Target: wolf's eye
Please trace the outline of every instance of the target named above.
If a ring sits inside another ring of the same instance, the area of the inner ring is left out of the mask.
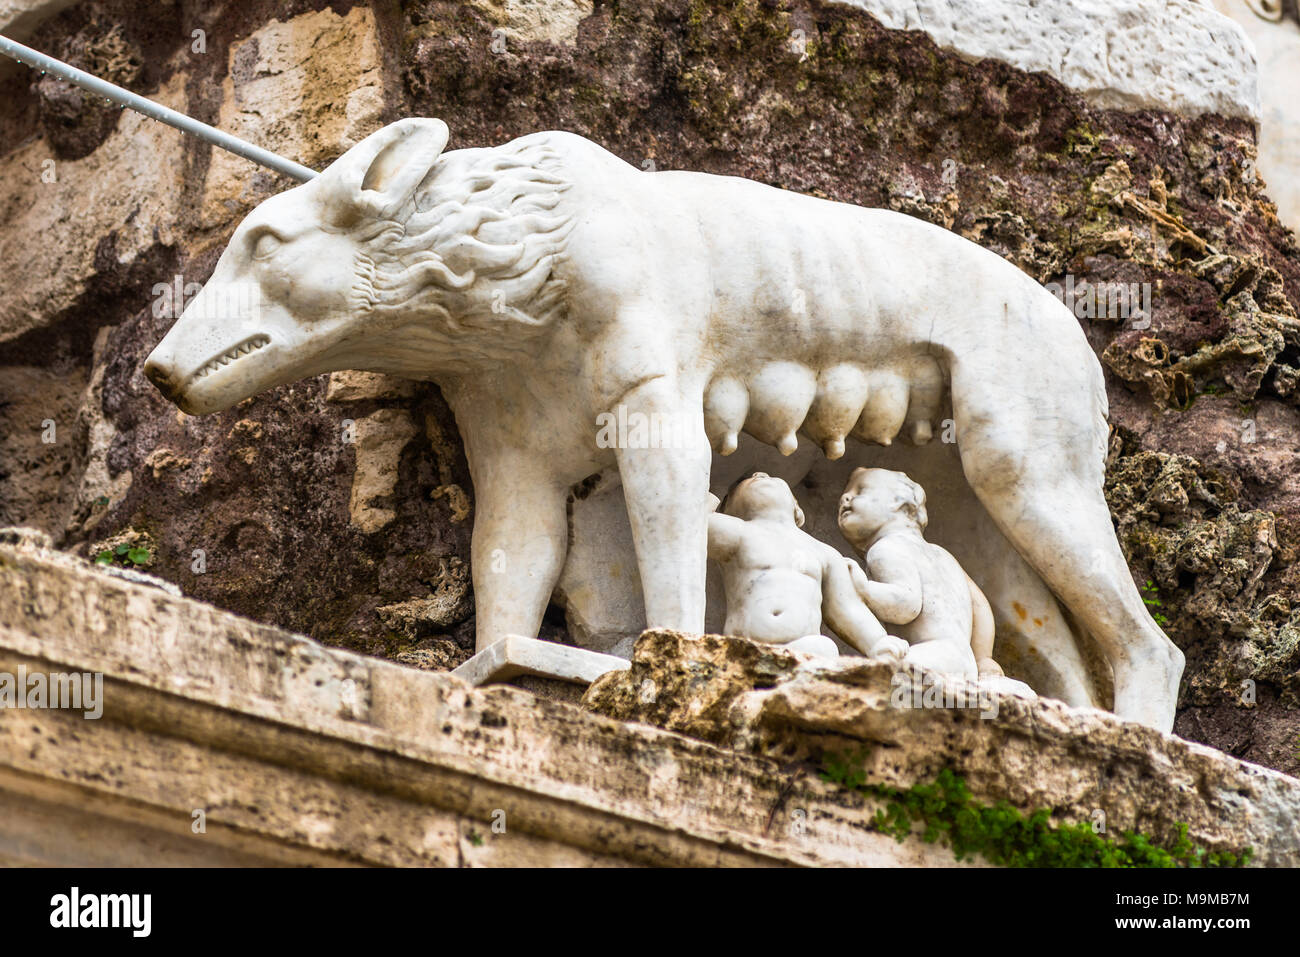
[[[282,244],[281,240],[273,233],[268,230],[261,233],[257,236],[254,242],[252,254],[255,259],[266,259],[275,253]]]

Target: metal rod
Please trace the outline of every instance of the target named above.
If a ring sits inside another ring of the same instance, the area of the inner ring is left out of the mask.
[[[0,35],[0,52],[20,63],[54,75],[108,100],[207,141],[221,148],[302,182],[306,182],[320,175],[315,171],[115,85]]]

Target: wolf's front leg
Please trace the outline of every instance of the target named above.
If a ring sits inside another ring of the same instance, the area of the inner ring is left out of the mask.
[[[521,458],[475,464],[475,515],[471,557],[476,613],[476,651],[480,651],[511,633],[535,638],[566,556],[568,536],[566,505],[567,490]]]
[[[702,396],[683,395],[667,376],[640,384],[622,397],[628,428],[626,441],[616,452],[640,572],[648,627],[663,627],[698,633],[704,630],[709,480],[711,453],[703,424]],[[644,434],[636,430],[638,423],[647,426]],[[638,441],[641,434],[647,435],[648,442]]]

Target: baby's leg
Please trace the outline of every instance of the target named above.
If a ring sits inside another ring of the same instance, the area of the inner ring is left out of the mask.
[[[977,663],[977,667],[979,675],[988,675],[999,676],[1004,674],[1003,668],[992,658],[995,633],[995,624],[990,605],[979,587],[967,575],[967,582],[972,602],[972,625],[971,648]]]
[[[799,638],[784,645],[788,649],[815,655],[819,657],[836,658],[840,656],[838,647],[832,639],[819,633]]]
[[[940,640],[930,640],[911,645],[904,659],[905,662],[936,672],[975,679],[979,674],[975,656],[969,644],[964,641]]]
[[[990,605],[978,586],[967,577],[972,603],[973,620],[971,648],[977,663],[980,686],[1002,693],[1016,695],[1033,699],[1038,695],[1024,682],[1006,677],[1002,668],[992,657],[995,627]]]

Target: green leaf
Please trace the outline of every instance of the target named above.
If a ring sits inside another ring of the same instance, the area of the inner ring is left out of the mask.
[[[132,548],[127,552],[127,556],[131,562],[137,565],[142,565],[147,563],[150,559],[150,551],[146,548],[141,547]]]

